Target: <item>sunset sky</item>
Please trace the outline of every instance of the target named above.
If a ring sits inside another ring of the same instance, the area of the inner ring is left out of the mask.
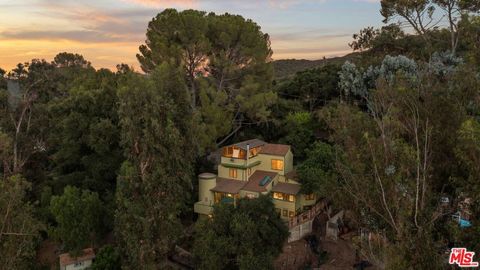
[[[382,19],[379,13],[380,5],[378,0],[267,0],[261,1],[245,0],[78,0],[0,0],[0,68],[11,70],[17,63],[28,61],[33,58],[43,58],[49,61],[59,52],[67,51],[81,54],[97,68],[113,68],[119,63],[126,63],[138,68],[138,64],[135,57],[139,45],[144,42],[147,23],[158,13],[165,8],[187,9],[191,8],[219,13],[227,12],[240,15],[253,20],[262,27],[262,31],[270,34],[275,59],[293,58],[316,59],[346,54],[351,51],[347,44],[351,39],[352,34],[367,26],[380,26]]]

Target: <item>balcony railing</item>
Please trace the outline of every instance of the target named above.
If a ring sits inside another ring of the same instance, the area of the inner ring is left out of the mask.
[[[326,201],[322,199],[318,202],[310,209],[299,214],[289,219],[288,223],[289,229],[293,228],[304,223],[309,221],[314,218],[325,209],[326,205]]]

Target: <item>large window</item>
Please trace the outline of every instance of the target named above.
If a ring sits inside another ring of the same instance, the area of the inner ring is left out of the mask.
[[[246,151],[237,147],[233,146],[228,146],[230,147],[224,147],[223,150],[223,155],[224,157],[233,158],[245,159],[246,155]]]
[[[250,149],[250,153],[249,157],[251,157],[249,158],[257,156],[258,153],[260,149],[260,147],[257,147]]]
[[[286,201],[293,202],[295,201],[295,197],[294,195],[286,194],[278,192],[273,192],[273,198],[275,199],[282,200]]]
[[[237,178],[237,169],[230,168],[229,171],[229,177],[232,178]]]
[[[315,194],[311,193],[313,194],[306,194],[305,197],[306,200],[314,200],[315,198]]]
[[[283,160],[273,159],[271,161],[271,168],[274,170],[283,170],[284,165]]]

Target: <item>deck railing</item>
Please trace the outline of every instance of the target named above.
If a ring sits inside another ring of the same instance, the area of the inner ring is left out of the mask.
[[[327,204],[325,200],[323,199],[322,199],[316,203],[312,208],[297,215],[289,219],[288,223],[289,229],[293,228],[304,223],[309,221],[316,217],[318,214],[324,210]]]

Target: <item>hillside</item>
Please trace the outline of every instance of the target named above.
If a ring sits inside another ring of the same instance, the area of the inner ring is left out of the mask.
[[[328,64],[341,64],[346,61],[358,57],[360,53],[352,53],[344,56],[338,57],[328,58],[316,60],[296,59],[282,59],[273,61],[274,68],[275,72],[275,78],[278,79],[287,77],[296,73],[297,72],[312,68],[313,68]]]

